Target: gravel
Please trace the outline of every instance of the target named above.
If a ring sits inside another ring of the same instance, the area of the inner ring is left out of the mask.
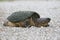
[[[58,18],[60,18],[59,14],[60,16],[60,2],[58,1],[15,1],[13,2],[0,2],[0,40],[60,40],[60,19]],[[38,27],[40,28],[36,27],[33,26],[29,28],[15,27],[3,26],[4,21],[8,20],[6,18],[12,13],[16,11],[35,11],[40,14],[41,17],[47,17],[51,18],[51,20],[49,24],[51,26],[47,27]]]

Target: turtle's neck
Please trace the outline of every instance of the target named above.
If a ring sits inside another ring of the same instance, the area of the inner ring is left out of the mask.
[[[34,23],[36,23],[39,18],[35,19],[33,19]]]

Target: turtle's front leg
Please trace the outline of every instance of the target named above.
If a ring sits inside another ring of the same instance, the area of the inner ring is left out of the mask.
[[[48,24],[46,25],[42,26],[44,27],[48,27],[50,25]]]
[[[24,20],[25,26],[26,27],[30,28],[31,26],[29,20],[26,20],[25,22]]]

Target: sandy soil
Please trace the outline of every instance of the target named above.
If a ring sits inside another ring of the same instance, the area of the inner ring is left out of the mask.
[[[27,1],[18,1],[20,2],[17,1],[15,2],[0,2],[0,40],[60,40],[60,2],[58,1],[34,1],[36,2],[29,1],[31,2]],[[51,18],[51,22],[48,24],[51,26],[47,27],[42,27],[38,28],[33,26],[31,28],[27,28],[15,27],[7,27],[3,26],[4,21],[8,20],[6,18],[12,13],[16,11],[35,11],[40,14],[41,17],[47,17]]]

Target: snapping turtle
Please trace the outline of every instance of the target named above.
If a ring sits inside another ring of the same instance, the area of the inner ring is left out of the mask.
[[[19,27],[21,26],[21,27],[25,27],[29,25],[35,25],[33,20],[37,19],[37,18],[40,18],[40,15],[37,13],[32,11],[19,11],[19,12],[14,12],[14,13],[12,13],[10,16],[7,17],[7,19],[8,21],[7,22],[4,22],[4,24],[3,24],[4,26],[16,26],[16,27],[19,26]],[[29,21],[27,22],[27,21]],[[28,23],[28,22],[30,22]]]
[[[49,23],[51,19],[49,18],[40,18],[40,15],[38,13],[31,11],[18,11],[20,12],[15,12],[13,13],[9,16],[7,18],[8,21],[6,23],[5,21],[3,25],[5,26],[9,26],[22,27],[27,27],[28,26],[29,27],[34,26],[38,27],[45,26],[43,27],[48,26],[48,22]]]

